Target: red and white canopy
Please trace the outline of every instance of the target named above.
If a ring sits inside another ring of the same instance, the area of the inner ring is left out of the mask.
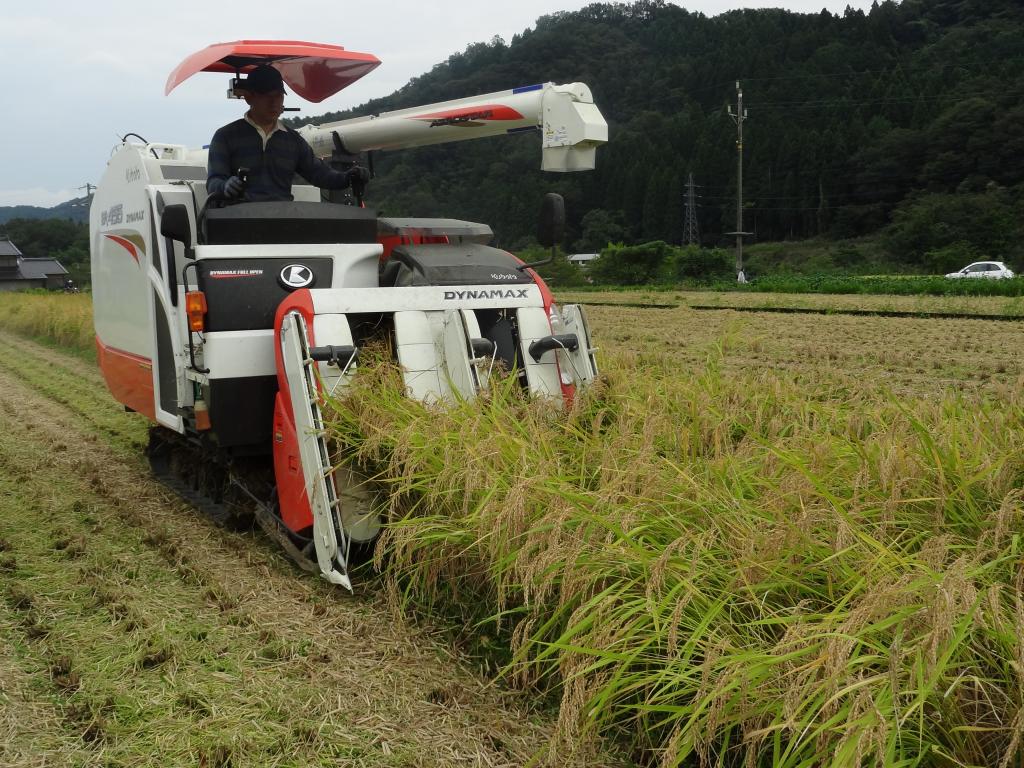
[[[245,74],[261,64],[270,64],[280,71],[284,81],[297,95],[311,102],[318,103],[347,87],[380,65],[380,60],[372,54],[349,51],[340,46],[298,41],[244,40],[210,45],[188,57],[169,75],[165,88],[165,95],[194,74],[201,71]]]

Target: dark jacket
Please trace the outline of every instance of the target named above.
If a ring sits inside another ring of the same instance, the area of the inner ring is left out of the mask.
[[[347,173],[334,170],[314,155],[308,143],[296,132],[289,128],[276,131],[269,137],[265,150],[260,132],[244,118],[217,129],[209,146],[207,190],[211,196],[222,196],[225,182],[241,168],[248,168],[248,182],[244,200],[252,201],[292,200],[291,188],[293,177],[296,173],[315,186],[328,189],[345,189],[349,182]]]

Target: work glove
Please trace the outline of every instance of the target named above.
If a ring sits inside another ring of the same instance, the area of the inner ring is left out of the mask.
[[[246,184],[239,176],[235,175],[227,179],[224,185],[223,192],[225,197],[233,199],[241,197],[244,193],[246,188]]]
[[[370,173],[366,168],[359,166],[355,166],[347,171],[346,177],[348,184],[355,193],[361,193],[366,186],[370,179]]]

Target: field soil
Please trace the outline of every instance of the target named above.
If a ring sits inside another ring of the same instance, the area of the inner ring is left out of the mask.
[[[147,425],[140,416],[124,413],[107,393],[94,366],[75,357],[0,331],[0,765],[9,766],[370,766],[521,766],[543,752],[554,729],[551,717],[525,696],[492,683],[435,628],[411,624],[391,609],[371,573],[361,580],[354,597],[296,570],[272,543],[257,534],[222,531],[150,478],[143,456]],[[578,765],[609,764],[604,758],[579,754]],[[561,765],[574,763],[568,755],[548,756]]]

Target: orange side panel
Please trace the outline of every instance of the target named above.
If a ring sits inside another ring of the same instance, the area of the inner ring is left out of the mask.
[[[275,404],[273,456],[281,518],[286,526],[294,532],[303,532],[314,524],[302,470],[297,437],[294,426],[285,407],[282,392],[277,393]]]
[[[117,401],[156,422],[155,409],[155,401],[152,374],[152,363],[150,359],[105,345],[96,336],[97,355],[100,368],[111,393]]]

